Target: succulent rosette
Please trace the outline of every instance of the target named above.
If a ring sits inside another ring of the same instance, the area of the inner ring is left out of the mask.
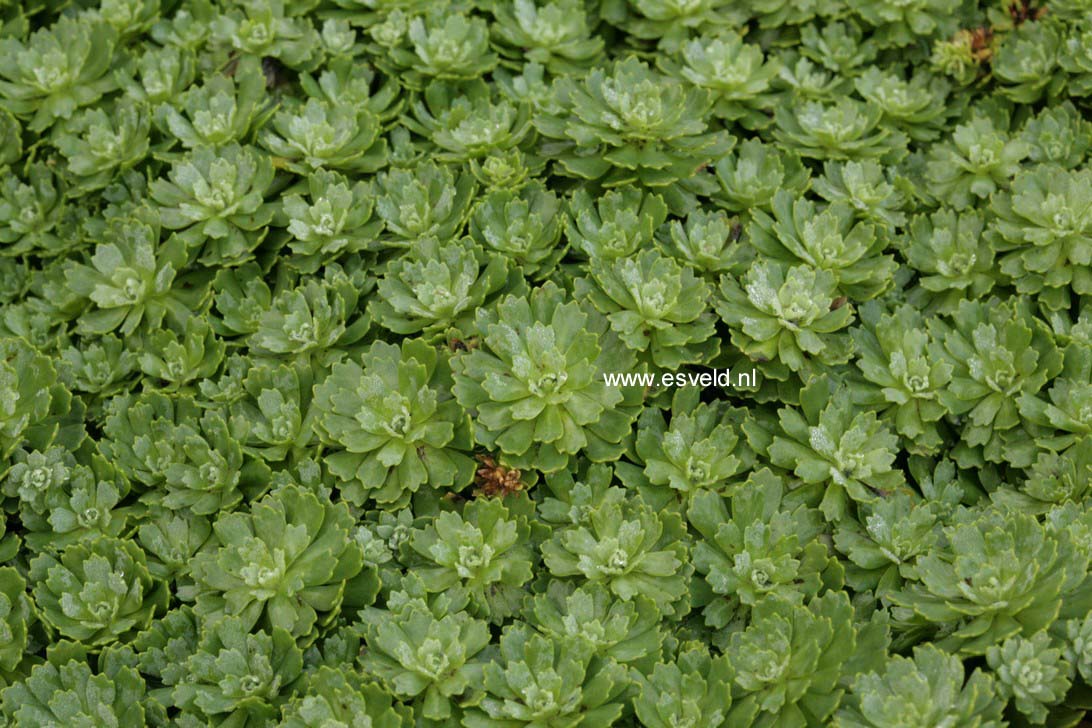
[[[1092,706],[1092,0],[0,0],[0,728],[736,728],[986,728],[1085,725]]]

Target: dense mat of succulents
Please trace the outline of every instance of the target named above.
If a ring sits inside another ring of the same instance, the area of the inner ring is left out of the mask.
[[[0,0],[0,725],[75,728],[169,726],[652,728],[1075,725],[1092,705],[1092,170],[1092,0],[583,0]],[[607,386],[604,374],[702,372],[756,370],[759,381],[723,387]]]

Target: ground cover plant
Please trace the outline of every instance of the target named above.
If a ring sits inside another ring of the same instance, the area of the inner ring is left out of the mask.
[[[1092,0],[0,0],[0,726],[86,728],[113,726],[587,728],[1075,726],[1092,706],[1092,120]]]

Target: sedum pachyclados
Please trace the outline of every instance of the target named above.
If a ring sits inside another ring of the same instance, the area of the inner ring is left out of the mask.
[[[893,465],[897,455],[897,438],[877,415],[854,404],[848,396],[848,388],[822,376],[814,379],[801,391],[799,408],[785,407],[778,411],[778,430],[767,447],[768,457],[776,465],[790,470],[806,483],[823,484],[821,509],[828,520],[836,521],[846,517],[851,502],[867,503],[895,492],[904,485],[904,473]]]
[[[881,595],[903,585],[906,579],[916,578],[917,572],[916,558],[936,547],[940,539],[940,524],[944,512],[954,504],[944,491],[938,499],[924,499],[909,491],[901,491],[861,507],[861,521],[848,519],[840,522],[833,535],[835,548],[850,561],[846,566],[846,581],[857,589],[871,588]]]
[[[926,177],[934,193],[957,209],[965,209],[971,206],[974,199],[986,198],[996,191],[1007,187],[1020,168],[1020,163],[1030,152],[1028,144],[1019,138],[1011,138],[1004,129],[998,129],[1000,120],[985,115],[974,117],[967,122],[956,127],[949,142],[932,147],[926,169]]]
[[[518,63],[524,59],[541,64],[552,73],[580,72],[589,66],[602,52],[605,40],[590,33],[588,13],[579,0],[558,0],[542,4],[529,0],[514,0],[510,7],[498,2],[494,10],[496,20],[490,31],[501,44],[502,65]]]
[[[117,86],[110,70],[115,61],[117,34],[109,26],[86,15],[82,18],[64,15],[58,18],[56,23],[39,29],[24,40],[16,37],[4,37],[0,42],[0,105],[14,115],[27,120],[30,130],[43,132],[59,119],[69,119],[78,108],[94,103]]]
[[[639,696],[634,701],[634,709],[642,724],[651,728],[671,728],[675,726],[725,726],[726,715],[731,703],[731,683],[732,669],[725,655],[711,656],[707,647],[699,643],[688,643],[683,647],[675,660],[657,664],[647,675],[635,669],[630,672],[640,691]]]
[[[771,82],[778,72],[777,61],[767,62],[759,45],[744,42],[742,37],[733,33],[694,39],[684,45],[681,51],[682,64],[664,63],[669,72],[711,92],[714,102],[711,114],[721,119],[737,123],[747,128],[760,128],[769,124],[769,112],[774,96],[770,91]]]
[[[4,640],[4,647],[0,652],[0,670],[12,671],[22,662],[28,639],[28,626],[31,622],[31,602],[26,593],[26,583],[22,576],[12,567],[1,567],[0,572],[0,635]]]
[[[524,614],[527,621],[545,635],[556,640],[574,638],[587,644],[596,654],[613,659],[621,663],[643,663],[651,656],[657,653],[666,636],[659,629],[660,611],[652,600],[641,596],[629,601],[616,601],[608,588],[592,582],[577,587],[570,582],[552,581],[546,593],[537,595],[525,602]]]
[[[710,129],[702,118],[712,103],[708,92],[658,73],[636,57],[631,56],[607,69],[593,69],[584,79],[560,78],[553,85],[554,105],[549,113],[535,118],[536,129],[545,137],[560,141],[548,153],[564,174],[615,184],[638,182],[653,187],[665,187],[688,177],[695,168],[713,160],[728,150],[735,140],[725,132]]]
[[[662,612],[669,615],[675,613],[677,601],[686,597],[686,581],[693,568],[688,562],[688,546],[684,524],[678,512],[671,510],[655,511],[639,497],[628,497],[622,488],[610,488],[587,514],[569,526],[555,529],[553,538],[541,547],[545,565],[554,577],[573,577],[580,581],[605,585],[617,598],[627,601],[641,595],[653,600]]]
[[[377,178],[376,212],[387,226],[381,240],[384,246],[399,248],[409,248],[421,240],[432,237],[445,244],[457,237],[464,227],[469,214],[476,184],[471,175],[454,171],[449,167],[427,162],[412,170],[397,168],[381,174]]]
[[[366,670],[377,677],[401,700],[411,702],[424,718],[432,720],[451,719],[453,712],[452,701],[459,701],[481,690],[484,657],[481,653],[489,644],[489,624],[464,612],[468,597],[464,590],[447,593],[430,603],[416,593],[423,584],[417,584],[408,592],[393,593],[387,610],[369,608],[361,613],[361,627],[368,648],[361,661]]]
[[[990,646],[986,656],[987,663],[995,672],[999,693],[1006,698],[1010,698],[1017,712],[1023,714],[1030,723],[1042,724],[1047,721],[1050,707],[1061,703],[1071,683],[1061,649],[1051,646],[1050,636],[1045,632],[1040,632],[1029,638],[1015,637],[1007,639],[999,645]]]
[[[792,373],[815,370],[818,365],[844,364],[851,356],[851,342],[843,330],[854,318],[854,307],[839,296],[836,276],[829,271],[815,269],[805,264],[789,265],[772,259],[754,263],[742,276],[723,275],[720,282],[720,299],[715,305],[717,313],[730,329],[732,344],[750,358],[760,363],[765,374],[776,379],[786,379]]]
[[[803,157],[812,159],[855,160],[877,158],[898,158],[905,153],[906,137],[900,132],[895,132],[881,125],[882,109],[842,95],[835,101],[808,100],[797,107],[779,106],[775,111],[776,126],[774,138]]]
[[[200,260],[207,265],[237,265],[246,261],[264,237],[273,215],[273,207],[264,197],[275,175],[269,156],[247,147],[232,144],[218,149],[206,146],[197,147],[173,164],[167,178],[154,180],[149,187],[151,197],[159,206],[161,222],[166,229],[179,231],[179,238],[190,248],[200,250]]]
[[[74,658],[66,661],[58,659],[36,666],[24,681],[7,687],[0,696],[0,709],[13,726],[63,724],[78,726],[107,725],[144,725],[147,716],[145,710],[145,683],[135,669],[120,663],[98,673],[85,662]]]
[[[854,680],[846,702],[835,716],[834,724],[840,728],[879,728],[883,726],[914,728],[947,724],[991,728],[1003,725],[1001,718],[1003,703],[998,697],[996,684],[989,675],[977,669],[968,677],[959,658],[927,644],[915,649],[912,658],[895,655],[889,658],[882,670],[860,675]]]
[[[998,194],[993,198],[991,207],[996,215],[994,246],[998,249],[1000,269],[1015,282],[1018,291],[1038,296],[1052,308],[1065,307],[1070,291],[1084,296],[1092,293],[1092,214],[1089,210],[1092,202],[1088,192],[1092,174],[1087,169],[1072,171],[1045,164],[1021,172],[1015,177],[1010,194]]]
[[[785,503],[785,489],[782,479],[766,469],[751,475],[734,497],[724,499],[707,490],[694,497],[687,512],[689,523],[703,538],[693,549],[693,565],[705,582],[705,595],[693,586],[707,624],[720,628],[746,614],[768,595],[794,601],[818,594],[827,582],[837,583],[840,567],[831,559],[828,547],[817,538],[822,531],[822,518],[818,510],[802,505],[791,507]]]
[[[976,655],[984,654],[1009,637],[1033,635],[1054,621],[1065,603],[1065,610],[1080,613],[1088,608],[1089,597],[1082,586],[1087,577],[1089,555],[1066,532],[1052,533],[1032,516],[998,507],[978,513],[961,511],[946,529],[943,546],[917,558],[917,577],[890,598],[900,608],[895,614],[939,629],[937,644],[948,651]]]
[[[323,170],[335,170],[351,172],[372,172],[383,167],[386,161],[387,151],[385,140],[379,138],[379,118],[366,106],[355,108],[346,104],[339,104],[312,96],[304,102],[298,103],[277,112],[260,135],[261,144],[290,168],[302,174],[308,174]]]
[[[624,185],[610,190],[595,199],[583,188],[574,192],[569,203],[569,215],[566,219],[565,233],[570,245],[589,258],[614,258],[631,256],[651,241],[657,228],[665,221],[669,209],[658,194],[644,192],[638,187]]]
[[[41,554],[31,562],[29,575],[34,584],[34,597],[45,625],[63,636],[91,646],[108,645],[148,626],[157,613],[165,610],[169,597],[166,584],[148,573],[146,554],[132,541],[103,537],[91,537],[67,547],[57,555]]]
[[[350,726],[355,722],[368,721],[377,728],[401,728],[410,724],[412,712],[393,701],[391,695],[353,670],[323,665],[313,672],[304,674],[305,690],[300,690],[291,702],[282,707],[282,719],[277,725],[282,728],[310,728],[317,725],[335,725],[340,722]]]
[[[486,250],[507,258],[519,267],[524,276],[532,280],[537,280],[549,275],[567,250],[560,242],[562,227],[561,203],[556,194],[536,182],[523,187],[517,192],[501,189],[490,192],[479,200],[469,222],[469,232],[473,239]]]
[[[48,416],[52,402],[56,373],[49,359],[38,354],[35,349],[20,338],[0,338],[0,390],[3,394],[0,407],[0,452],[6,459],[28,437],[29,429],[43,422]]]
[[[532,554],[527,544],[530,529],[524,508],[519,506],[509,509],[496,500],[481,500],[467,505],[461,514],[450,512],[438,514],[433,524],[412,533],[407,546],[415,553],[413,564],[426,592],[449,594],[454,590],[465,591],[469,599],[469,612],[499,621],[510,612],[520,596],[519,588],[532,578]]]
[[[71,185],[66,193],[71,196],[105,187],[117,176],[141,162],[148,155],[151,116],[141,105],[121,101],[109,109],[88,109],[77,113],[66,123],[57,126],[59,133],[54,143],[67,161],[67,172]]]
[[[476,439],[490,447],[497,446],[514,466],[527,465],[546,472],[562,469],[574,454],[585,450],[592,459],[608,459],[620,451],[632,419],[632,409],[626,405],[626,395],[616,387],[607,386],[600,375],[607,364],[614,365],[633,359],[619,352],[620,344],[603,335],[606,321],[574,302],[563,303],[563,291],[549,282],[524,297],[508,296],[498,303],[495,311],[479,310],[475,324],[482,333],[482,346],[453,358],[455,377],[454,393],[460,404],[474,412]]]
[[[709,212],[695,210],[687,216],[685,222],[673,219],[657,236],[664,250],[678,261],[691,266],[695,271],[708,278],[720,273],[738,269],[747,259],[749,251],[739,243],[744,229],[738,220],[731,218],[723,211]]]
[[[45,726],[573,728],[577,726],[1077,726],[1092,707],[1092,511],[1092,284],[1089,274],[1092,29],[1090,0],[512,0],[0,1],[0,726]]]
[[[397,28],[390,28],[391,40],[376,38],[379,42],[389,46],[381,61],[409,87],[419,89],[430,79],[462,81],[474,79],[491,70],[497,63],[497,55],[490,50],[488,26],[481,17],[472,17],[458,10],[445,12],[438,7],[431,12],[420,13],[408,18],[403,15]],[[388,23],[394,23],[394,17],[388,19]]]
[[[462,407],[450,394],[451,369],[445,355],[421,340],[406,340],[401,348],[377,341],[355,361],[336,363],[329,376],[315,388],[316,419],[321,439],[344,449],[327,455],[328,467],[345,483],[342,487],[347,497],[360,504],[368,497],[393,506],[404,505],[410,496],[424,484],[433,488],[462,487],[472,478],[474,466],[466,451],[471,447],[470,423]]]
[[[706,491],[722,492],[731,489],[733,478],[754,464],[754,455],[740,437],[740,425],[744,415],[743,410],[729,407],[724,402],[706,403],[700,401],[700,390],[695,387],[682,387],[673,395],[669,412],[665,413],[653,408],[646,409],[638,423],[639,432],[635,442],[636,453],[643,462],[643,474],[652,485],[669,488],[684,500]]]
[[[155,122],[186,148],[205,146],[217,147],[246,140],[252,130],[265,120],[265,80],[259,64],[253,58],[243,58],[232,70],[231,75],[219,75],[211,77],[203,85],[193,87],[177,100],[171,99],[155,108]]]
[[[513,105],[507,98],[491,99],[491,89],[484,82],[464,84],[460,87],[434,81],[427,86],[421,100],[413,104],[414,124],[407,119],[407,124],[430,138],[438,148],[436,158],[442,161],[463,161],[482,158],[518,147],[531,128],[527,104]]]
[[[138,220],[125,221],[119,220],[108,229],[103,242],[97,245],[87,264],[72,261],[65,269],[65,278],[74,293],[88,300],[88,308],[80,315],[79,328],[90,334],[104,334],[116,331],[128,335],[142,328],[154,331],[166,321],[181,327],[194,310],[204,303],[206,291],[199,279],[190,281],[180,276],[186,264],[187,255],[184,243],[178,237],[171,237],[164,243],[160,242],[160,225]]]
[[[869,637],[859,632],[853,621],[853,609],[844,593],[830,592],[803,605],[769,595],[755,606],[750,624],[743,630],[732,633],[729,638],[729,653],[738,656],[733,665],[732,704],[727,715],[728,724],[806,726],[810,716],[820,722],[828,719],[836,709],[844,692],[841,682],[843,674],[853,675],[854,662],[862,662],[855,652],[869,645]]]
[[[920,215],[910,221],[907,238],[904,244],[905,255],[920,273],[918,284],[922,290],[911,293],[911,300],[924,302],[931,308],[944,312],[951,312],[965,296],[977,297],[987,294],[998,283],[995,264],[995,250],[985,232],[985,220],[981,214],[974,212],[957,213],[952,209],[943,208],[928,216]]]
[[[335,261],[342,255],[374,249],[383,223],[373,218],[374,202],[371,186],[364,182],[352,183],[337,172],[321,170],[308,176],[307,181],[281,200],[281,209],[274,219],[279,223],[283,222],[288,236],[288,246],[293,254],[294,264],[307,274],[317,272],[322,266]]]
[[[516,624],[506,630],[500,641],[501,661],[492,661],[483,668],[485,695],[477,706],[464,717],[464,724],[469,728],[499,728],[503,726],[554,726],[609,725],[618,718],[622,710],[621,695],[627,684],[625,668],[613,661],[599,661],[580,643],[570,640],[554,641],[521,624]]]
[[[808,200],[795,200],[792,194],[782,190],[776,194],[772,203],[773,217],[761,211],[756,212],[748,229],[749,241],[763,257],[789,264],[805,264],[818,271],[829,271],[835,278],[839,293],[855,301],[861,301],[877,297],[889,285],[896,265],[892,257],[881,254],[886,242],[882,233],[875,226],[856,221],[853,206],[837,202],[821,210]]]
[[[0,187],[0,242],[5,246],[0,249],[5,257],[32,254],[44,256],[53,256],[70,250],[74,241],[69,239],[72,231],[66,220],[71,213],[65,204],[64,188],[54,171],[41,164],[31,164],[22,179],[18,174],[6,175]]]
[[[247,629],[245,618],[227,617],[213,623],[202,632],[199,642],[184,663],[185,673],[171,691],[171,703],[198,721],[227,726],[235,725],[242,726],[268,724],[278,715],[280,706],[287,702],[291,685],[301,676],[303,664],[302,654],[289,632],[279,627],[253,632]]]
[[[896,431],[906,440],[910,449],[931,452],[941,445],[942,437],[937,424],[948,412],[939,395],[951,381],[954,365],[946,359],[932,359],[928,348],[930,339],[924,329],[922,316],[911,307],[904,305],[887,314],[875,303],[868,303],[860,309],[862,325],[852,331],[858,357],[856,363],[862,381],[855,382],[852,397],[855,402],[892,414]]]
[[[515,288],[516,284],[510,280],[505,258],[501,256],[489,256],[468,237],[442,246],[433,238],[423,239],[408,255],[391,261],[377,285],[380,298],[373,303],[372,314],[380,325],[398,334],[419,334],[428,339],[436,339],[443,335],[466,335],[472,328],[473,314],[504,287]]]
[[[237,618],[245,631],[257,626],[285,632],[305,644],[315,639],[314,630],[336,617],[343,599],[355,600],[370,589],[354,577],[361,573],[363,558],[359,545],[349,536],[352,520],[346,504],[335,504],[292,484],[277,491],[244,510],[223,515],[213,523],[214,537],[192,562],[196,611],[203,619],[212,620],[226,616]]]
[[[1007,461],[1024,466],[1029,465],[1034,446],[1021,434],[1020,397],[1037,395],[1045,382],[1058,374],[1062,367],[1062,355],[1047,332],[1046,325],[1030,313],[1030,302],[1020,297],[1003,305],[995,298],[980,302],[962,301],[949,322],[939,318],[930,320],[930,353],[936,361],[948,361],[952,367],[951,379],[940,395],[940,401],[952,415],[962,416],[962,447],[955,451],[965,458],[979,456],[993,462]]]
[[[678,369],[681,365],[710,361],[719,350],[718,342],[712,338],[716,317],[704,307],[712,289],[690,269],[653,249],[643,251],[633,258],[593,259],[589,265],[590,278],[576,281],[576,295],[586,299],[610,321],[611,327],[628,348],[650,358],[655,365],[667,369]]]
[[[769,209],[776,194],[782,190],[802,194],[809,185],[809,168],[805,167],[796,153],[756,139],[747,139],[741,143],[729,154],[720,158],[713,167],[721,191],[711,194],[711,202],[732,212],[748,213],[754,208]]]

